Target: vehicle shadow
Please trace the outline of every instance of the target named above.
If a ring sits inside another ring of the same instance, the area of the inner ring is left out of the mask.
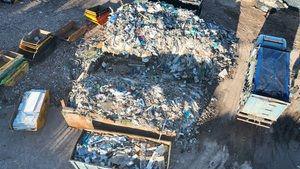
[[[283,142],[288,142],[291,140],[295,140],[300,141],[300,114],[299,112],[295,112],[297,113],[294,113],[294,116],[286,115],[281,116],[273,126],[274,131],[273,136],[276,141]]]
[[[202,168],[208,169],[217,166],[221,168],[243,168],[244,164],[248,164],[252,168],[269,169],[298,168],[294,166],[300,162],[298,157],[300,154],[300,143],[299,122],[296,126],[297,119],[290,117],[282,117],[273,127],[273,129],[269,129],[246,123],[237,120],[232,116],[232,112],[227,113],[210,120],[199,126],[196,139],[196,143],[191,143],[194,147],[188,152],[181,152],[181,146],[174,144],[171,162],[171,168],[189,168],[193,169]]]
[[[294,87],[295,83],[295,81],[298,77],[300,68],[300,57],[299,55],[295,62],[292,69],[292,77],[293,75],[292,80],[291,87]]]
[[[202,0],[198,0],[198,2],[194,3],[185,3],[179,0],[163,0],[161,1],[165,2],[169,4],[172,4],[174,7],[179,8],[190,10],[196,11],[194,12],[198,15],[202,14],[201,13],[202,5],[203,4]],[[151,0],[149,1],[155,2],[159,2],[159,0]]]
[[[222,25],[227,29],[231,30],[235,33],[237,33],[238,29],[240,15],[241,13],[241,3],[240,1],[232,0],[225,0],[227,1],[217,0],[213,1],[209,0],[204,0],[203,3],[201,14],[201,18],[202,18],[206,21],[217,23],[220,25]],[[209,10],[209,9],[213,9],[214,10]]]

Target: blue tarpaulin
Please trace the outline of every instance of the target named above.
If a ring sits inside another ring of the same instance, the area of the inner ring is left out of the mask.
[[[257,64],[254,78],[254,82],[253,93],[255,94],[273,98],[288,102],[289,102],[289,95],[290,71],[289,67],[290,63],[290,56],[289,52],[274,49],[265,47],[260,47],[258,53],[257,60]]]

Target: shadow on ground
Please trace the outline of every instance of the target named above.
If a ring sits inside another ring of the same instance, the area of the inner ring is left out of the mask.
[[[282,9],[278,11],[274,10],[275,12],[270,12],[270,13],[267,17],[262,28],[260,32],[260,34],[264,34],[268,35],[281,37],[286,39],[287,41],[287,46],[289,50],[292,50],[294,45],[298,29],[299,29],[299,24],[300,20],[299,9],[293,8],[290,8],[286,9]],[[286,18],[289,17],[288,19]]]
[[[246,169],[250,168],[269,169],[280,169],[287,168],[296,169],[300,164],[300,159],[298,158],[300,154],[299,129],[299,123],[296,125],[295,121],[288,117],[283,118],[275,125],[272,133],[272,129],[267,129],[235,120],[231,115],[233,113],[227,113],[229,114],[214,119],[200,126],[196,144],[190,143],[195,147],[188,152],[180,152],[180,148],[176,145],[173,147],[172,162],[171,168],[210,169],[212,168],[217,169],[223,168],[234,169]]]
[[[204,0],[202,9],[201,16],[205,21],[214,22],[224,26],[227,29],[232,30],[235,34],[238,31],[239,19],[241,12],[241,2],[236,2],[236,0],[225,0],[227,1],[222,0],[218,0],[212,1],[208,0]],[[213,10],[208,10],[208,9],[212,9]],[[219,14],[222,13],[222,15]]]
[[[71,169],[73,168],[69,162],[70,155],[78,138],[80,134],[80,131],[73,129],[69,128],[62,117],[59,109],[52,107],[47,111],[47,116],[45,126],[36,132],[29,132],[15,131],[9,130],[8,126],[8,122],[12,113],[16,108],[16,106],[12,106],[5,108],[1,109],[0,124],[1,124],[0,133],[1,142],[0,145],[1,148],[0,155],[1,156],[0,161],[1,168],[5,169],[16,168],[14,169],[29,168],[31,167],[36,168],[44,168]]]

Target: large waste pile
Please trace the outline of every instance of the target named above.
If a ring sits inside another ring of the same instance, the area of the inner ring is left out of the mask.
[[[197,58],[214,57],[218,55],[219,58],[224,58],[224,64],[230,63],[234,57],[232,45],[235,40],[234,34],[230,33],[211,23],[207,23],[192,12],[187,10],[173,8],[173,6],[165,3],[156,3],[144,2],[146,3],[127,4],[120,7],[110,18],[105,30],[107,38],[103,45],[102,51],[111,53],[135,55],[135,56],[143,58],[144,62],[147,62],[148,58],[152,56],[158,56],[163,54],[170,55],[176,55],[180,56],[185,55],[191,55]]]
[[[147,140],[140,140],[127,137],[129,136],[116,135],[98,134],[88,132],[83,134],[80,142],[76,146],[75,151],[73,155],[73,159],[103,167],[116,168],[125,168],[140,169],[144,168],[155,169],[165,169],[165,161],[167,161],[168,147],[164,145],[146,141]]]
[[[105,28],[98,27],[92,32],[102,32],[93,36],[80,46],[75,56],[81,59],[84,69],[90,70],[88,75],[78,80],[74,85],[70,95],[70,102],[79,114],[88,116],[92,113],[96,113],[105,118],[117,121],[127,121],[137,126],[147,126],[154,129],[175,132],[186,136],[191,133],[192,125],[196,123],[210,99],[213,87],[220,77],[224,78],[236,64],[236,39],[234,33],[212,23],[208,23],[189,11],[175,8],[171,5],[162,2],[154,3],[146,2],[140,3],[136,2],[132,4],[126,4],[110,15],[109,22]]]
[[[200,84],[196,83],[185,83],[181,81],[176,81],[176,77],[180,78],[184,74],[188,74],[187,79],[190,75],[187,73],[192,73],[192,70],[200,71],[201,67],[197,67],[197,65],[188,65],[187,61],[192,58],[170,58],[170,62],[163,63],[158,61],[153,63],[153,67],[150,68],[142,65],[138,66],[138,61],[134,62],[133,59],[126,59],[110,55],[104,59],[113,58],[108,61],[103,61],[102,66],[106,65],[102,70],[94,74],[90,75],[74,85],[71,95],[71,100],[74,105],[81,114],[87,115],[92,112],[96,112],[105,117],[115,121],[127,120],[136,125],[144,125],[159,129],[163,128],[167,131],[173,131],[177,130],[181,123],[182,116],[185,115],[187,119],[194,115],[198,116],[204,98],[202,89]],[[183,68],[186,67],[192,69],[185,72],[174,72],[174,76],[169,72],[168,63],[171,65],[177,64]],[[178,59],[177,63],[172,63]],[[127,66],[127,64],[132,64],[132,66]],[[202,69],[205,73],[204,65]],[[191,77],[191,82],[195,79]],[[200,80],[201,74],[198,75]]]

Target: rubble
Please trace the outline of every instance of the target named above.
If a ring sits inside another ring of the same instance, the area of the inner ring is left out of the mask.
[[[224,79],[228,74],[227,70],[225,69],[221,71],[218,75],[220,78]]]
[[[174,8],[173,6],[166,3],[157,3],[143,2],[145,3],[127,4],[120,7],[116,12],[112,13],[105,29],[107,39],[103,43],[102,51],[117,54],[130,55],[134,55],[138,57],[146,58],[154,56],[167,55],[176,55],[178,56],[191,55],[196,58],[212,58],[218,55],[219,59],[224,59],[223,64],[233,64],[235,56],[234,51],[234,44],[237,40],[232,32],[227,31],[220,27],[212,23],[208,23],[196,16],[193,12],[186,10]]]
[[[211,90],[218,80],[218,75],[223,69],[228,73],[236,64],[236,44],[237,40],[234,34],[215,24],[206,22],[191,12],[183,9],[177,9],[170,5],[162,2],[156,3],[145,2],[123,5],[109,17],[108,27],[97,26],[93,32],[98,32],[80,46],[75,55],[82,60],[82,64],[88,74],[81,76],[74,84],[69,99],[71,106],[82,115],[89,116],[94,113],[111,120],[128,122],[136,126],[146,126],[159,131],[163,130],[177,133],[186,139],[192,134],[193,127],[198,121],[205,107],[210,100]]]
[[[176,81],[175,77],[170,74],[164,74],[162,70],[158,71],[157,67],[147,70],[149,68],[143,67],[132,67],[127,70],[120,70],[124,73],[128,71],[129,75],[124,75],[118,70],[113,70],[115,66],[108,62],[104,62],[101,65],[105,63],[108,70],[108,72],[98,72],[85,78],[78,83],[74,84],[72,92],[70,94],[70,100],[72,105],[77,108],[77,111],[84,115],[88,115],[91,113],[96,112],[104,117],[112,120],[129,121],[136,125],[145,125],[160,129],[164,126],[164,130],[169,131],[177,130],[181,124],[180,120],[186,112],[188,113],[187,118],[198,116],[203,103],[203,92],[201,86],[196,83],[192,84]]]
[[[81,161],[89,164],[93,164],[102,167],[116,168],[115,167],[122,169],[125,168],[136,169],[140,169],[145,168],[151,165],[151,169],[165,169],[165,163],[168,147],[164,145],[139,139],[134,139],[124,135],[100,134],[88,132],[85,132],[82,136],[80,141],[77,144],[73,156],[73,160]]]

